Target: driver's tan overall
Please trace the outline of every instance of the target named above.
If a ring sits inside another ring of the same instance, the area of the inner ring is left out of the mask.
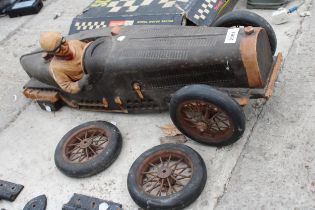
[[[87,44],[78,40],[70,40],[68,42],[70,50],[73,52],[73,57],[71,60],[63,57],[54,56],[50,64],[49,71],[52,76],[59,86],[66,92],[73,94],[78,93],[80,90],[78,83],[78,79],[79,80],[83,77],[84,73],[82,65],[82,57],[85,47]]]

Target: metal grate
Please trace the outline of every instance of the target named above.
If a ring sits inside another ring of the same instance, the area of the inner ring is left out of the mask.
[[[150,99],[145,99],[143,100],[127,100],[127,109],[130,110],[149,109],[158,109],[159,107],[159,105],[154,101]]]
[[[101,101],[85,100],[81,100],[78,104],[80,109],[86,109],[101,110],[106,110],[106,109],[102,103]]]
[[[165,88],[178,87],[191,84],[207,84],[217,86],[223,86],[227,84],[229,86],[236,82],[232,67],[231,66],[228,72],[225,65],[221,64],[216,64],[210,66],[198,68],[194,68],[193,72],[190,67],[189,70],[185,69],[180,69],[172,71],[168,70],[167,73],[163,71],[147,72],[145,74],[145,78],[146,83],[145,87],[148,89],[153,88],[151,89],[158,88]]]

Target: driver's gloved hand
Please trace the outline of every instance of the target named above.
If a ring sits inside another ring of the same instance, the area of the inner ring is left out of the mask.
[[[84,74],[84,76],[78,81],[78,85],[80,89],[80,91],[89,90],[91,89],[91,85],[89,83],[89,76],[88,74]]]

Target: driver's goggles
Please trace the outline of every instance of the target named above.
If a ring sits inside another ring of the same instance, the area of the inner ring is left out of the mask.
[[[64,37],[61,38],[63,39],[61,39],[59,44],[54,48],[56,49],[52,49],[54,50],[47,52],[50,53],[55,53],[53,54],[58,53],[59,53],[61,49],[61,47],[66,41]]]

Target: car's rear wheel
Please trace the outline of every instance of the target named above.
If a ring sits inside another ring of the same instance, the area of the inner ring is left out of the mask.
[[[180,131],[191,139],[204,144],[215,146],[222,146],[231,144],[238,140],[243,135],[245,128],[245,116],[239,104],[233,99],[224,93],[206,85],[190,85],[178,90],[171,99],[170,108],[170,115],[173,122]]]
[[[252,12],[244,10],[237,10],[226,14],[221,17],[212,24],[212,26],[217,27],[231,27],[235,26],[237,27],[242,26],[246,26],[261,27],[265,29],[269,39],[271,49],[273,54],[275,53],[277,46],[277,40],[276,35],[271,25],[262,17]]]

